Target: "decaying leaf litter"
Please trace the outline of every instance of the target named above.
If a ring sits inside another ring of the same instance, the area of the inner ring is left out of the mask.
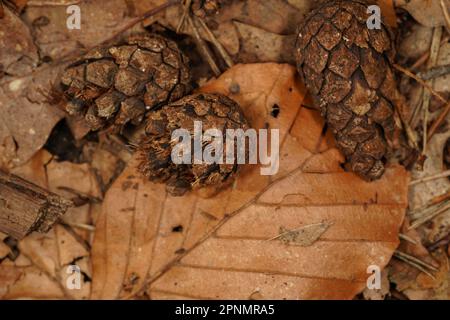
[[[343,157],[337,150],[330,132],[323,133],[323,123],[295,73],[293,52],[297,26],[314,6],[314,1],[295,0],[251,1],[222,1],[217,13],[194,6],[189,10],[178,4],[166,5],[166,1],[108,1],[107,8],[99,2],[81,2],[81,9],[94,14],[83,20],[82,33],[65,29],[65,3],[30,1],[23,7],[16,7],[12,1],[3,6],[5,14],[0,28],[14,41],[6,41],[1,53],[2,121],[0,132],[1,167],[79,203],[48,235],[33,234],[18,243],[3,235],[0,250],[0,294],[2,298],[208,298],[350,298],[448,299],[448,183],[445,164],[447,135],[446,109],[448,104],[448,24],[439,1],[379,1],[392,26],[397,22],[397,69],[398,88],[405,98],[402,117],[413,127],[419,151],[410,163],[411,177],[398,165],[390,166],[381,180],[368,184],[342,168]],[[83,122],[66,116],[63,110],[56,107],[53,88],[65,66],[93,46],[117,36],[146,30],[172,37],[189,54],[197,92],[222,92],[238,102],[254,128],[279,128],[283,139],[279,174],[269,178],[256,175],[252,167],[244,167],[233,186],[214,197],[206,199],[192,193],[180,198],[167,196],[163,185],[143,181],[133,169],[133,133],[117,136],[90,133]],[[380,295],[359,294],[365,286],[367,264],[377,264],[383,267],[388,264]],[[70,263],[80,266],[83,276],[82,291],[73,291],[65,288],[65,269]],[[204,283],[205,278],[223,280],[218,283]],[[424,128],[435,128],[433,134],[424,134]],[[272,112],[275,105],[280,109],[276,118]],[[162,5],[168,7],[160,11],[154,9]],[[441,66],[441,72],[431,72]]]

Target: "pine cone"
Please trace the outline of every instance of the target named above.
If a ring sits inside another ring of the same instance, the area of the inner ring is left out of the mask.
[[[217,94],[196,94],[187,96],[176,102],[163,107],[159,110],[148,114],[146,121],[145,135],[139,145],[139,150],[141,161],[138,169],[144,176],[155,182],[166,182],[168,193],[178,196],[183,195],[186,191],[212,185],[218,186],[230,182],[237,171],[238,165],[236,160],[232,163],[226,164],[226,151],[223,151],[223,164],[218,163],[208,164],[194,164],[194,121],[202,121],[202,134],[209,129],[219,129],[223,138],[223,150],[226,150],[226,129],[247,129],[248,125],[238,104],[225,96]],[[172,133],[178,129],[185,129],[189,131],[191,138],[191,146],[188,164],[175,164],[171,159],[172,150],[178,142],[172,139]],[[211,140],[202,140],[202,152],[211,146]],[[245,155],[248,159],[248,149]],[[235,156],[237,151],[235,148]]]
[[[61,79],[62,84],[68,101],[66,107],[67,112],[72,115],[83,115],[93,131],[110,127],[116,130],[120,130],[129,122],[136,126],[141,123],[147,111],[180,98],[190,91],[190,71],[187,58],[179,49],[175,42],[154,34],[140,34],[129,36],[123,44],[106,47],[99,47],[92,50],[81,59],[70,65],[65,71]]]
[[[349,162],[353,171],[367,180],[379,179],[383,174],[387,144],[386,139],[391,140],[394,131],[393,102],[396,97],[396,84],[391,65],[395,54],[392,32],[383,24],[381,30],[367,28],[368,13],[366,5],[356,1],[330,1],[314,10],[300,27],[296,47],[297,69],[335,136],[338,146]]]

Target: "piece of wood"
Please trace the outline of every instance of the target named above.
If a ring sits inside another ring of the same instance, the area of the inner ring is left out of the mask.
[[[71,201],[65,199],[17,176],[0,171],[0,231],[5,233],[17,239],[21,239],[31,232],[35,231],[43,233],[48,232],[52,226],[66,211],[69,207],[73,205]]]

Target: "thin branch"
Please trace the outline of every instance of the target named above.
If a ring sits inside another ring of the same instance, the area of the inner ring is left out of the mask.
[[[396,104],[394,104],[396,111],[400,119],[402,125],[406,133],[408,144],[411,148],[416,149],[418,149],[418,145],[416,133],[411,127],[410,123],[404,118],[404,114],[403,110],[405,110],[405,105],[406,103],[404,98],[402,96],[402,98],[398,100]]]
[[[438,93],[429,85],[423,80],[418,77],[413,73],[407,69],[397,64],[392,65],[398,70],[406,75],[420,83],[420,84],[426,88],[436,97],[441,101],[444,103],[447,103],[447,101],[443,96]]]
[[[227,52],[222,45],[217,39],[213,33],[210,29],[202,19],[196,18],[196,21],[198,21],[203,29],[204,29],[209,38],[210,41],[214,44],[224,60],[226,62],[227,66],[231,68],[234,64],[233,61]]]
[[[61,223],[71,227],[74,228],[84,230],[91,232],[95,232],[96,229],[95,226],[86,224],[69,221],[63,218],[61,218],[60,221]]]
[[[408,216],[409,216],[411,220],[417,220],[422,218],[430,214],[430,213],[440,209],[445,206],[450,202],[449,200],[445,200],[439,203],[429,205],[413,211],[408,212]]]
[[[440,77],[446,75],[450,73],[450,63],[446,65],[436,66],[425,71],[417,73],[417,76],[424,80],[429,80]]]
[[[396,250],[394,254],[398,255],[396,256],[401,256],[409,260],[418,264],[419,265],[423,266],[423,267],[435,272],[439,271],[439,269],[430,264],[404,252],[397,250]]]
[[[429,141],[443,122],[449,113],[450,111],[450,102],[448,102],[441,113],[439,115],[434,121],[430,127],[429,130],[428,135],[428,139]]]
[[[442,37],[443,29],[439,27],[434,28],[431,46],[430,49],[430,58],[427,65],[427,70],[435,66],[437,62],[439,50],[440,50],[440,42]],[[423,124],[423,143],[422,154],[425,154],[427,146],[428,138],[427,140],[428,128],[429,107],[431,95],[430,91],[425,90],[423,93],[423,104],[422,108],[424,112],[424,116],[422,126]],[[430,80],[426,83],[433,88],[434,80]]]
[[[416,258],[404,253],[399,251],[394,251],[394,256],[398,259],[408,264],[422,272],[426,274],[432,278],[435,279],[435,277],[421,264],[416,262],[416,261],[420,261],[421,263],[425,263],[424,262]],[[427,264],[427,266],[430,266],[430,265]],[[410,259],[413,258],[414,260]],[[434,267],[431,266],[433,269]]]
[[[409,227],[408,229],[411,230],[411,229],[415,229],[427,222],[433,219],[437,216],[449,210],[450,208],[450,204],[448,204],[443,207],[437,210],[431,212],[421,218],[418,219],[414,221],[413,222]]]
[[[218,76],[222,73],[214,60],[214,59],[206,43],[201,37],[196,26],[195,25],[189,14],[186,18],[193,32],[194,38],[203,56],[206,60],[210,66],[215,75]]]
[[[159,6],[153,8],[147,11],[143,14],[140,16],[133,19],[111,37],[103,41],[102,43],[104,43],[114,39],[114,38],[135,26],[137,24],[151,17],[176,4],[179,4],[181,0],[167,0],[165,3]]]
[[[189,14],[192,1],[193,0],[187,0],[183,7],[183,13],[181,17],[178,25],[176,29],[176,32],[179,33],[184,25],[186,20],[186,18]]]
[[[447,30],[450,34],[450,15],[447,9],[447,7],[444,0],[440,0],[440,4],[444,17],[444,19],[446,23]]]
[[[414,180],[410,182],[410,186],[413,185],[438,179],[448,177],[450,176],[450,170],[446,170],[438,174],[422,178]]]
[[[410,237],[405,234],[399,233],[399,238],[402,240],[404,240],[413,244],[416,245],[418,244],[417,241]]]

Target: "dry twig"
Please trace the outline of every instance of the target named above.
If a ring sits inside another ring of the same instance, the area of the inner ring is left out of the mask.
[[[442,178],[449,177],[450,175],[450,170],[446,170],[438,174],[414,180],[410,182],[410,185],[413,185],[417,184],[434,180]]]
[[[449,210],[450,208],[450,203],[446,203],[448,204],[444,206],[437,210],[432,211],[427,213],[427,214],[420,218],[412,222],[408,229],[411,230],[411,229],[415,229],[425,223],[431,220],[437,216]]]
[[[226,62],[227,66],[231,68],[234,64],[231,58],[228,53],[224,48],[221,43],[220,43],[212,32],[203,20],[196,17],[195,16],[197,22],[199,22],[201,26],[205,31],[208,36],[210,41],[215,45],[218,51],[224,60]]]
[[[445,3],[445,0],[440,0],[440,4],[444,17],[446,24],[447,31],[450,33],[450,15],[447,9],[447,7]]]
[[[95,226],[81,223],[74,222],[64,219],[60,219],[60,221],[61,223],[71,227],[74,228],[84,230],[91,232],[95,232]]]
[[[430,59],[428,60],[427,69],[429,69],[435,66],[437,62],[439,50],[440,50],[440,43],[442,36],[443,31],[441,27],[434,28],[431,46],[430,49]],[[422,153],[425,154],[427,146],[427,140],[428,142],[427,136],[428,132],[427,127],[428,127],[429,107],[431,96],[431,92],[425,89],[423,93],[422,108],[424,113],[423,120],[423,144]],[[434,80],[427,81],[427,83],[430,87],[433,87]]]
[[[218,76],[222,73],[214,60],[214,59],[212,54],[207,46],[206,42],[202,39],[194,22],[190,15],[187,15],[186,19],[187,19],[190,26],[193,32],[194,38],[201,52],[201,53],[210,66],[215,75]]]
[[[450,73],[450,64],[446,64],[448,65],[437,66],[423,72],[417,73],[417,76],[424,80],[429,80],[446,75]]]
[[[397,64],[393,64],[394,68],[420,83],[420,84],[430,91],[432,95],[433,95],[437,98],[444,103],[447,103],[447,100],[441,95],[437,92],[428,84],[423,80],[413,73],[407,69]]]
[[[394,256],[400,260],[408,264],[435,279],[435,277],[427,270],[435,271],[437,273],[438,269],[431,265],[417,258],[403,252],[397,250],[394,252]]]
[[[441,113],[439,115],[434,121],[430,127],[429,129],[428,136],[428,140],[430,140],[435,133],[437,129],[438,129],[445,119],[450,111],[450,102],[448,102]]]
[[[405,234],[400,233],[399,236],[400,239],[403,240],[404,240],[412,244],[416,245],[418,244],[417,241],[410,237]]]
[[[178,25],[176,29],[176,32],[179,33],[184,25],[186,20],[186,18],[189,14],[190,13],[190,9],[192,1],[193,0],[187,0],[183,7],[183,13]]]

